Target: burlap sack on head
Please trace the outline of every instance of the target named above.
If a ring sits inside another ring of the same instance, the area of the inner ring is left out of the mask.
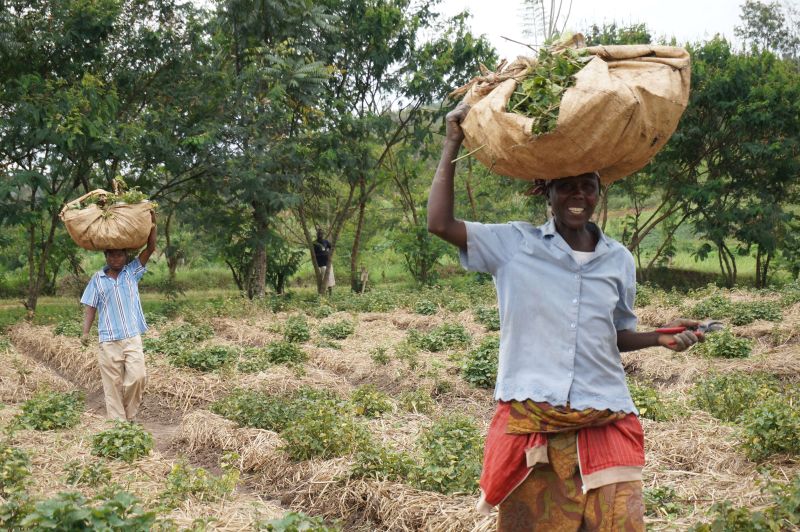
[[[507,113],[507,104],[521,75],[518,61],[508,67],[518,66],[519,74],[499,83],[489,92],[486,84],[474,83],[463,99],[472,107],[462,124],[465,137],[465,145],[475,157],[495,173],[521,179],[551,179],[598,171],[604,183],[610,183],[643,168],[664,145],[675,130],[688,101],[690,82],[690,57],[685,49],[673,47],[641,45],[593,46],[585,50],[594,57],[577,73],[575,85],[566,91],[561,101],[556,130],[536,137],[531,134],[532,119],[515,113]]]
[[[109,196],[108,192],[98,188],[66,204],[59,213],[69,234],[78,246],[91,251],[99,251],[109,249],[136,249],[145,245],[153,224],[150,212],[154,205],[147,200],[134,204],[119,203],[103,208],[95,204],[91,204],[81,209],[74,208],[82,201],[93,196]]]

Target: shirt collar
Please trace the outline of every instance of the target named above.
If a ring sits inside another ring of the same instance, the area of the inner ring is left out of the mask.
[[[555,224],[554,218],[550,218],[545,224],[541,225],[539,229],[540,229],[544,238],[552,238],[558,235],[559,240],[563,240],[557,232]],[[609,246],[608,239],[599,226],[592,222],[588,223],[596,231],[599,236],[598,240],[598,244],[603,243],[605,247]]]
[[[101,270],[100,272],[100,276],[103,277],[108,277],[107,273],[110,268],[108,265],[104,265]],[[125,267],[123,267],[120,271],[120,275],[125,269]]]

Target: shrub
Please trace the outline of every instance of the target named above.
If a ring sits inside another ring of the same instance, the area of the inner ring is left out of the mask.
[[[322,518],[309,516],[301,512],[290,512],[280,519],[271,520],[263,524],[259,524],[258,528],[268,531],[281,532],[338,532],[341,528],[327,526]]]
[[[494,387],[497,375],[499,346],[500,340],[498,336],[488,336],[483,339],[478,347],[470,351],[463,364],[462,369],[463,378],[469,383],[479,387],[488,388]]]
[[[82,334],[82,323],[72,320],[64,320],[66,321],[61,321],[55,326],[54,330],[54,334],[63,336],[74,337],[80,337]]]
[[[668,407],[661,401],[656,390],[646,385],[640,385],[629,380],[628,387],[633,401],[641,417],[657,421],[667,421],[673,417],[673,413],[669,411]]]
[[[237,368],[238,371],[244,373],[256,373],[264,370],[272,365],[269,355],[266,349],[260,348],[247,348],[242,351],[239,357]]]
[[[148,455],[153,447],[153,437],[139,425],[134,423],[114,419],[112,428],[94,435],[92,443],[92,454],[109,458],[122,460],[130,463],[143,456]]]
[[[729,299],[717,294],[715,294],[699,302],[692,307],[689,312],[690,317],[697,319],[721,319],[729,316],[732,310],[733,306]]]
[[[485,327],[489,331],[500,331],[500,320],[498,308],[479,307],[474,311],[475,319]]]
[[[474,494],[477,490],[482,463],[483,442],[479,431],[469,418],[462,416],[451,416],[439,420],[423,433],[418,442],[422,465],[415,474],[415,483],[419,488],[449,494],[459,492]]]
[[[647,306],[653,303],[654,298],[656,289],[652,285],[648,284],[637,284],[636,291],[635,303],[634,304],[635,308],[639,308]]]
[[[783,307],[788,307],[800,302],[800,280],[795,280],[794,282],[786,285],[782,288],[781,293],[781,298],[780,302]]]
[[[381,365],[385,365],[389,363],[390,359],[387,348],[383,346],[373,348],[370,352],[370,358],[377,364]]]
[[[740,303],[734,304],[730,316],[731,325],[746,325],[758,320],[763,320],[776,322],[782,320],[782,313],[781,308],[778,302],[768,301],[753,301],[755,302]]]
[[[680,514],[682,510],[682,506],[678,501],[676,493],[674,489],[668,486],[662,486],[658,487],[645,489],[643,495],[645,505],[646,515],[653,517],[674,517]]]
[[[287,363],[287,364],[300,363],[307,360],[307,354],[299,347],[295,344],[287,341],[270,342],[265,348],[266,355],[269,361],[276,364]]]
[[[800,454],[800,409],[797,408],[796,397],[787,399],[784,395],[774,394],[745,412],[741,419],[744,429],[744,448],[748,458],[758,461],[765,459],[774,454],[784,453],[796,456]]]
[[[800,525],[800,475],[795,475],[794,479],[785,483],[776,482],[769,479],[764,490],[771,495],[772,499],[769,505],[758,511],[752,511],[746,508],[737,508],[727,501],[712,506],[712,521],[708,523],[700,523],[691,529],[697,532],[736,532],[794,530]]]
[[[90,502],[79,492],[60,493],[51,499],[36,503],[35,507],[20,523],[21,529],[48,530],[124,530],[128,532],[149,531],[155,522],[156,513],[143,510],[135,496],[126,492],[118,492],[108,499],[96,499]],[[93,507],[92,502],[96,503]]]
[[[405,361],[410,369],[412,370],[416,369],[419,364],[419,348],[412,343],[410,335],[406,340],[400,342],[394,346],[395,357],[399,360]]]
[[[340,340],[342,340],[353,334],[355,330],[355,326],[353,322],[347,319],[321,325],[319,328],[319,333],[324,337]]]
[[[201,371],[213,371],[237,359],[239,355],[238,349],[234,347],[224,346],[210,346],[208,347],[183,351],[174,356],[170,357],[170,362],[174,365],[180,367],[187,367]]]
[[[30,460],[26,452],[21,449],[12,446],[5,443],[0,443],[0,494],[10,494],[24,490],[24,485],[27,479],[30,475]]]
[[[259,391],[243,389],[236,389],[229,395],[212,403],[210,408],[212,412],[234,421],[240,425],[280,432],[286,427],[292,417],[292,402],[291,398],[272,396]]]
[[[174,464],[166,479],[166,489],[158,496],[164,508],[169,509],[177,507],[190,496],[201,501],[213,501],[218,500],[232,493],[238,483],[240,472],[234,465],[239,455],[228,453],[222,457],[221,462],[223,473],[218,476],[212,474],[203,468],[193,468],[184,459]]]
[[[111,471],[107,466],[100,462],[83,463],[78,460],[73,460],[64,465],[63,471],[66,473],[65,482],[71,485],[93,487],[109,483],[111,479]]]
[[[372,290],[360,296],[363,311],[368,312],[388,312],[400,308],[404,302],[400,296],[396,293],[385,290]]]
[[[85,394],[79,390],[67,393],[45,391],[38,393],[23,404],[22,411],[17,420],[23,427],[40,431],[74,427],[79,421],[84,408]]]
[[[469,343],[470,339],[470,335],[462,325],[458,324],[449,324],[445,323],[425,334],[415,330],[410,330],[408,338],[410,343],[423,350],[434,352],[438,352],[455,347],[463,346]]]
[[[364,477],[384,481],[403,481],[410,477],[415,467],[415,462],[407,453],[388,449],[383,446],[370,446],[356,454],[351,474],[356,477]]]
[[[350,401],[355,414],[367,417],[378,417],[384,413],[392,410],[392,406],[391,402],[386,394],[380,391],[373,385],[368,384],[358,388],[352,393]]]
[[[323,319],[328,317],[335,313],[337,309],[335,309],[329,305],[325,304],[321,304],[312,311],[313,316],[318,319]]]
[[[713,416],[723,421],[730,422],[736,421],[744,412],[773,394],[777,391],[777,383],[774,378],[767,375],[759,374],[731,373],[719,375],[712,375],[696,383],[690,391],[691,400],[693,405],[708,412]]]
[[[429,300],[424,299],[420,299],[415,303],[414,308],[414,312],[418,314],[425,315],[432,315],[436,314],[438,310],[438,306],[433,302]]]
[[[310,340],[310,331],[305,316],[301,315],[296,315],[288,318],[284,325],[284,339],[288,342],[301,343]]]
[[[4,502],[0,506],[0,530],[20,530],[22,520],[28,515],[35,510],[33,502],[27,491],[19,491],[11,494],[7,497],[4,497]]]
[[[399,403],[402,408],[410,412],[425,414],[429,413],[433,410],[435,403],[430,393],[422,389],[416,389],[418,390],[409,391],[402,393],[399,398]]]
[[[752,350],[752,341],[746,338],[742,338],[735,336],[729,329],[724,330],[707,334],[704,342],[695,345],[694,349],[699,354],[706,356],[721,358],[745,358],[749,356]]]
[[[285,451],[294,460],[306,460],[313,457],[330,458],[345,455],[365,446],[369,439],[366,429],[356,421],[349,412],[345,404],[333,399],[314,399],[312,406],[297,409],[293,417],[282,433],[282,436],[286,442]]]
[[[166,330],[161,334],[160,338],[167,342],[171,343],[178,342],[189,345],[195,344],[204,341],[213,337],[213,331],[210,326],[204,324],[200,325],[196,325],[186,323],[174,326]]]

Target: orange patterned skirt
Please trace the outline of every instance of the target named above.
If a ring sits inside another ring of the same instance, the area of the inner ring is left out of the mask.
[[[526,480],[519,486],[499,505],[498,532],[528,532],[533,531],[564,532],[590,531],[595,532],[644,531],[644,507],[641,481],[621,482],[582,492],[582,481],[577,467],[569,478],[564,479],[559,476],[550,464],[539,464],[533,468]]]
[[[528,476],[500,505],[497,526],[499,532],[525,532],[532,531],[565,532],[590,531],[595,532],[639,532],[644,530],[644,506],[641,481],[620,482],[583,492],[573,431],[551,439],[548,455],[550,463],[536,465]]]

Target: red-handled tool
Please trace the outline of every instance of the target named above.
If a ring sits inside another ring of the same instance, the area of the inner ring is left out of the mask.
[[[719,321],[709,321],[700,324],[695,327],[687,327],[683,326],[673,327],[657,328],[656,332],[669,335],[678,334],[687,330],[690,330],[698,332],[702,334],[718,331],[724,329],[724,324]],[[669,343],[670,346],[677,344],[674,341]]]

